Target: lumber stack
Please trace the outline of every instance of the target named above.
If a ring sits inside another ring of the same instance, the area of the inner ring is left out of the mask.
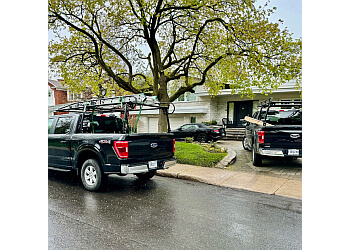
[[[261,125],[259,126],[263,126],[264,124],[264,122],[260,120],[252,118],[251,117],[245,116],[244,120],[251,123]],[[269,126],[274,126],[274,125],[267,123],[264,125]]]

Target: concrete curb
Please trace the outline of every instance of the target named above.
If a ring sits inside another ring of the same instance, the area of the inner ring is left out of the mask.
[[[236,158],[236,152],[233,150],[229,148],[227,149],[228,155],[221,160],[215,167],[216,168],[222,168],[220,169],[226,168],[229,164],[234,162]]]
[[[166,177],[182,179],[200,182],[213,185],[237,189],[246,190],[274,195],[283,196],[296,199],[302,199],[302,184],[301,180],[290,180],[286,178],[273,177],[237,171],[228,170],[219,168],[209,168],[197,166],[181,164],[177,164],[165,170],[158,170],[156,175]]]

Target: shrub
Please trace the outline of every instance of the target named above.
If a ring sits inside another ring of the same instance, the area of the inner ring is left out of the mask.
[[[194,138],[192,137],[186,137],[185,140],[186,143],[192,143],[194,140]]]
[[[203,121],[202,123],[206,124],[207,125],[217,125],[217,121],[215,120],[211,120],[213,121]]]
[[[225,147],[224,149],[218,146],[216,142],[210,142],[210,144],[203,144],[202,146],[205,151],[212,153],[227,153],[227,149]]]

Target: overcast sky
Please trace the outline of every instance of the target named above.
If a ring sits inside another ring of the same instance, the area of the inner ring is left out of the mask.
[[[302,37],[302,0],[271,0],[270,4],[271,8],[273,7],[277,7],[277,9],[271,18],[271,21],[275,22],[279,19],[285,20],[284,21],[284,26],[287,27],[290,32],[293,33],[293,38],[298,38]]]

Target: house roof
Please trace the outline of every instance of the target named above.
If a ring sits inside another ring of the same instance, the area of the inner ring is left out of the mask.
[[[48,83],[52,85],[53,85],[54,88],[62,90],[67,90],[67,89],[64,85],[63,87],[63,83],[62,85],[63,81],[55,80],[48,79]]]

